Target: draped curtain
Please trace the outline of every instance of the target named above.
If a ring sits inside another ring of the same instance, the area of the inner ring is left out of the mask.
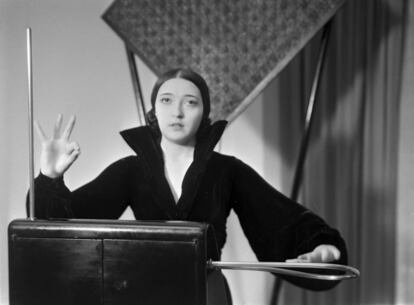
[[[403,68],[408,64],[404,62],[404,43],[414,32],[409,32],[407,13],[414,5],[408,0],[348,0],[334,18],[325,66],[317,99],[317,107],[304,174],[300,202],[324,217],[328,223],[340,230],[349,247],[349,264],[360,269],[362,275],[360,279],[341,283],[337,288],[325,293],[304,291],[287,283],[283,284],[278,304],[395,304],[396,284],[396,257],[397,169],[399,122],[399,109]],[[297,147],[316,64],[320,40],[317,35],[277,79],[277,102],[285,106],[284,112],[278,114],[280,139],[285,160],[289,163],[287,170],[293,170],[295,159],[290,156]],[[398,285],[409,285],[409,283],[398,283]]]

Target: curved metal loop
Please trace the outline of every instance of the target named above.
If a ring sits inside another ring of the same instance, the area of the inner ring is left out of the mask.
[[[229,262],[211,261],[211,260],[207,262],[208,267],[214,269],[248,270],[253,271],[263,271],[270,272],[275,274],[292,276],[310,279],[321,280],[336,281],[356,278],[360,276],[359,270],[353,267],[343,265],[323,263],[292,263],[270,262]],[[344,274],[323,274],[312,271],[312,269],[344,272]]]

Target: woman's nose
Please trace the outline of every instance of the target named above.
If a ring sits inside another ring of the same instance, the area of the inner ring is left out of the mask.
[[[177,103],[176,104],[174,108],[173,115],[176,117],[182,118],[184,116],[183,107],[183,103],[179,102]]]

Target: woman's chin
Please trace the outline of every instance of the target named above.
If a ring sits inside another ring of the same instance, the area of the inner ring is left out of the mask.
[[[178,145],[187,146],[191,146],[195,144],[195,136],[193,135],[187,135],[178,133],[174,133],[172,134],[164,135],[164,138],[168,141],[174,144]]]

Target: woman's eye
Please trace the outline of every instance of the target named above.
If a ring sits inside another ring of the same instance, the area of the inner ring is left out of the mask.
[[[172,100],[170,98],[164,97],[159,100],[163,103],[168,103]]]
[[[196,100],[188,100],[187,103],[189,105],[194,106],[198,105],[198,101]]]

